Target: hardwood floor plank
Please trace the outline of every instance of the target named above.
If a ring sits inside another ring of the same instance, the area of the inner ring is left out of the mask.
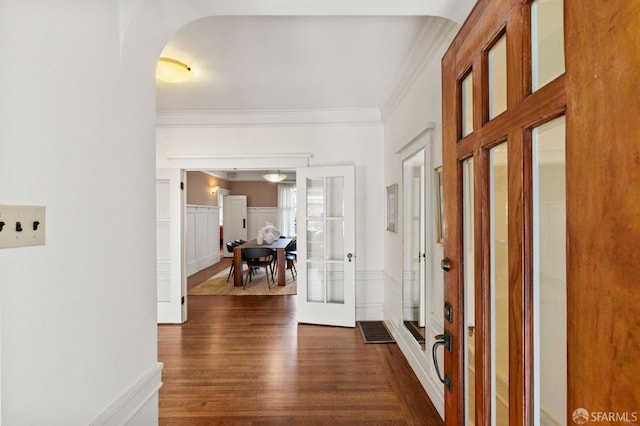
[[[190,320],[182,325],[162,325],[158,326],[159,360],[164,363],[163,384],[159,395],[160,425],[414,425],[443,425],[442,421],[396,344],[364,344],[358,329],[297,324],[295,318],[295,296],[193,296],[188,299]]]

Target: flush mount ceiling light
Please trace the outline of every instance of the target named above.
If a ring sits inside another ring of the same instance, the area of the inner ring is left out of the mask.
[[[275,173],[270,173],[263,175],[263,178],[271,182],[280,182],[284,180],[287,176],[288,175],[282,174],[279,171]]]
[[[156,79],[169,83],[180,83],[189,80],[193,76],[191,68],[183,62],[170,58],[164,57],[160,57],[156,69]]]

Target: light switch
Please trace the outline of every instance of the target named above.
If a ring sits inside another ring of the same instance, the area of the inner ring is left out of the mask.
[[[45,245],[45,207],[39,206],[28,206],[0,205],[0,239],[0,248],[6,248],[41,245]]]

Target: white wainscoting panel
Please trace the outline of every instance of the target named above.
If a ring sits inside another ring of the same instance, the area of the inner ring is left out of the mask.
[[[383,271],[365,271],[361,270],[356,272],[356,321],[376,321],[383,320],[384,316],[384,275]]]
[[[434,335],[441,333],[431,317],[427,328],[426,347],[423,349],[403,324],[402,313],[403,308],[402,289],[402,283],[395,280],[388,274],[384,273],[384,321],[405,357],[435,406],[442,418],[444,418],[444,387],[437,379],[431,358],[431,347]]]
[[[185,248],[187,263],[187,275],[190,275],[203,269],[220,261],[219,241],[220,239],[219,216],[219,207],[187,205],[187,228]]]

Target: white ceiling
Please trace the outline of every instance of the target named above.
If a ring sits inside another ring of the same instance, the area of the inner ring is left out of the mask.
[[[238,16],[234,17],[214,17],[198,20],[180,29],[168,43],[161,56],[168,56],[183,61],[193,68],[194,78],[186,83],[179,84],[157,83],[157,108],[159,112],[169,112],[191,110],[249,110],[253,111],[274,110],[348,109],[381,107],[388,98],[395,79],[418,35],[434,18],[418,16],[368,17],[344,16]]]

